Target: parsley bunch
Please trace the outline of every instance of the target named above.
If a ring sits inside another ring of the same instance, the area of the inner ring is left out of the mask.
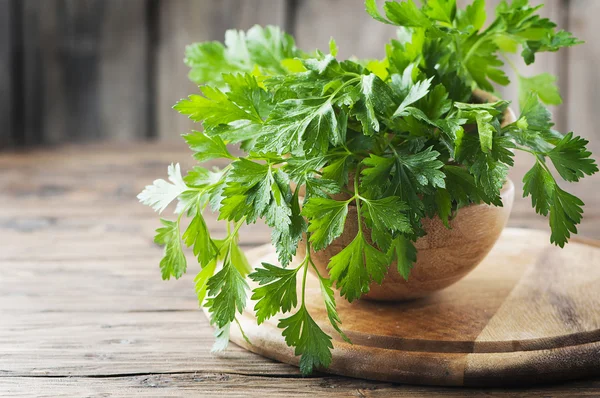
[[[219,158],[230,162],[224,169],[210,170],[197,165],[183,177],[178,164],[168,168],[169,181],[157,180],[139,195],[139,199],[159,212],[176,200],[175,221],[163,220],[154,240],[165,247],[160,267],[164,279],[179,278],[188,268],[182,246],[191,247],[201,268],[195,280],[199,302],[208,309],[217,332],[217,349],[226,347],[230,326],[247,305],[248,278],[257,286],[251,292],[258,324],[280,313],[279,326],[288,345],[294,347],[303,373],[309,373],[317,366],[327,367],[331,360],[332,339],[314,320],[305,304],[306,273],[310,267],[316,272],[331,326],[346,340],[336,308],[333,286],[350,302],[368,291],[371,282],[381,282],[392,263],[406,279],[416,258],[415,240],[424,235],[422,218],[439,216],[446,225],[460,207],[480,202],[502,207],[500,193],[516,150],[531,153],[534,167],[524,177],[524,192],[538,213],[550,217],[551,241],[562,248],[581,220],[583,202],[560,187],[550,165],[568,183],[599,171],[583,139],[571,133],[564,135],[554,130],[550,114],[543,104],[558,104],[561,100],[552,75],[519,76],[521,115],[515,123],[502,124],[508,101],[485,102],[472,93],[477,89],[493,92],[493,83],[506,86],[510,81],[502,70],[504,55],[520,50],[527,65],[535,61],[535,54],[581,43],[568,32],[556,30],[554,23],[539,16],[526,0],[501,3],[492,22],[486,26],[485,0],[475,0],[464,10],[457,9],[455,0],[427,0],[419,9],[412,0],[386,3],[381,13],[373,0],[366,0],[366,11],[379,21],[398,26],[398,35],[386,46],[383,60],[338,60],[336,43],[331,39],[329,53],[307,53],[296,48],[293,38],[276,27],[254,27],[248,31],[227,31],[224,45],[215,41],[188,46],[185,61],[191,67],[190,78],[200,85],[200,92],[178,102],[174,108],[204,127],[184,136],[199,163]],[[270,228],[280,265],[263,264],[253,270],[237,243],[240,227],[263,218]],[[311,250],[323,250],[342,234],[350,205],[356,207],[358,231],[352,242],[329,261],[329,275],[320,275],[311,258]],[[229,231],[224,240],[211,237],[202,214],[208,207],[217,212]],[[303,236],[308,247],[305,257],[292,261]],[[226,145],[238,143],[244,155],[234,155]],[[182,233],[182,218],[192,220]]]

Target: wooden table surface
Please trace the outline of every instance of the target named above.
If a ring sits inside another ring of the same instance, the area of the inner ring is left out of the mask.
[[[600,396],[600,379],[580,381],[564,384],[510,390],[438,388],[392,384],[329,376],[324,374],[302,377],[296,368],[265,359],[233,345],[224,353],[211,354],[212,331],[197,304],[193,288],[194,265],[190,262],[190,273],[178,281],[161,281],[158,264],[162,251],[152,240],[158,221],[157,215],[137,202],[135,195],[153,179],[166,176],[166,165],[174,161],[188,168],[194,161],[183,145],[147,143],[75,146],[21,153],[1,153],[0,161],[0,396],[105,396],[109,395],[174,396],[298,396],[443,396],[448,397],[497,395],[502,396]],[[600,177],[593,177],[569,188],[586,202],[586,215],[580,230],[583,236],[600,239]],[[546,229],[546,221],[533,213],[527,200],[517,198],[510,225]],[[261,223],[245,228],[241,241],[246,248],[269,241],[269,232]],[[519,193],[521,178],[531,161],[519,158],[512,175]],[[225,231],[210,215],[210,227],[218,234]]]

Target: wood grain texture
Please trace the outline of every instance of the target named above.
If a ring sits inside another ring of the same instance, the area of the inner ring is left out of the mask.
[[[330,0],[326,1],[314,0],[300,0],[296,9],[294,22],[298,45],[308,51],[318,48],[325,52],[329,50],[328,43],[331,37],[335,39],[339,48],[338,58],[345,59],[352,56],[362,58],[373,58],[380,59],[385,56],[385,44],[395,37],[396,30],[394,26],[383,24],[375,20],[365,12],[363,1]],[[382,1],[377,2],[382,5]]]
[[[158,93],[157,101],[159,137],[163,139],[178,139],[180,135],[200,126],[170,108],[179,100],[199,91],[196,85],[188,80],[189,69],[183,62],[186,45],[198,42],[214,40],[223,42],[226,29],[241,29],[246,30],[256,24],[265,25],[270,24],[284,27],[288,2],[284,0],[235,0],[213,1],[181,0],[177,1],[161,1],[159,13],[160,39],[158,46],[157,83]]]
[[[23,78],[20,86],[15,88],[24,92],[19,108],[23,113],[23,143],[30,145],[49,144],[67,141],[96,140],[102,138],[134,139],[144,137],[148,126],[147,103],[149,96],[147,90],[145,0],[130,0],[123,2],[116,0],[46,0],[24,0],[22,4],[23,10]]]
[[[0,386],[0,393],[13,397],[31,397],[30,391],[36,391],[36,397],[113,396],[176,397],[202,396],[211,397],[251,397],[255,396],[268,397],[344,397],[372,398],[385,397],[437,397],[452,398],[475,397],[597,397],[600,381],[581,381],[560,385],[531,388],[522,388],[502,389],[498,388],[476,389],[465,389],[403,385],[321,375],[317,377],[305,378],[271,374],[249,375],[226,373],[192,372],[122,376],[106,378],[92,378],[66,377],[50,378],[28,377],[4,377]]]
[[[166,177],[166,164],[179,161],[184,169],[193,165],[191,154],[183,142],[161,143],[75,145],[48,150],[36,150],[0,155],[0,396],[100,396],[104,395],[171,396],[316,396],[486,396],[599,396],[600,379],[512,390],[431,388],[369,381],[317,374],[308,378],[301,377],[295,367],[260,357],[232,344],[226,352],[215,355],[210,353],[214,333],[197,307],[192,280],[197,268],[190,262],[189,274],[178,281],[161,282],[158,264],[163,250],[152,243],[154,229],[158,227],[157,214],[136,202],[135,195],[155,178]],[[583,181],[583,198],[588,204],[583,230],[586,236],[600,238],[598,181]],[[269,230],[259,223],[244,228],[241,239],[246,250],[269,241]],[[511,224],[545,227],[546,221],[523,206],[523,212],[512,215]],[[519,292],[508,276],[513,275],[508,263],[498,267],[500,286],[508,297]],[[225,227],[211,214],[207,219],[210,229],[218,236],[225,233]],[[498,300],[490,303],[498,314],[511,309]],[[439,334],[452,333],[441,317],[436,327]],[[520,320],[525,324],[536,320],[520,313]],[[453,305],[450,301],[443,314],[453,315]],[[499,339],[486,332],[487,345]],[[558,323],[563,315],[557,312],[552,322]],[[467,321],[459,330],[470,333]],[[557,286],[548,286],[546,291],[556,291]],[[476,326],[485,331],[485,326],[482,322]],[[518,178],[525,172],[514,170]]]
[[[596,287],[600,285],[600,242],[590,245],[572,242],[563,250],[550,246],[548,233],[518,229],[506,229],[492,251],[473,272],[456,284],[424,299],[399,303],[378,303],[362,300],[350,304],[338,297],[338,312],[342,321],[341,328],[354,344],[349,344],[340,338],[330,325],[321,295],[317,277],[312,275],[307,279],[306,308],[316,322],[334,336],[333,360],[326,372],[369,379],[416,384],[468,386],[527,384],[567,380],[600,375],[600,297]],[[277,325],[278,319],[271,319],[257,327],[253,311],[247,309],[239,320],[252,344],[248,344],[236,330],[232,340],[249,350],[280,361],[296,364],[298,359],[286,344]],[[247,252],[251,264],[277,263],[276,253],[270,244]]]
[[[576,132],[576,134],[591,140],[590,147],[597,155],[600,148],[600,137],[597,126],[600,121],[600,114],[597,109],[600,99],[600,82],[598,70],[598,64],[600,60],[600,44],[596,39],[598,35],[596,30],[598,25],[593,18],[600,13],[600,3],[593,0],[580,0],[569,3],[568,20],[568,27],[575,36],[585,41],[586,43],[568,50],[569,61],[568,65],[566,86],[568,87],[567,96],[567,130]]]
[[[11,80],[12,72],[12,47],[13,43],[12,39],[12,29],[14,29],[11,19],[12,9],[11,4],[11,0],[0,0],[0,150],[8,147],[12,140],[11,134],[13,130],[12,125],[12,86],[13,84]]]

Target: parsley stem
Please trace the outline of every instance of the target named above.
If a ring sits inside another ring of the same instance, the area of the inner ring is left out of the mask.
[[[529,153],[535,156],[536,161],[541,167],[545,169],[552,178],[556,184],[556,180],[552,174],[551,170],[545,162],[544,160],[545,158],[545,154],[540,152],[535,151],[520,147],[515,147],[515,149],[525,152]]]
[[[239,222],[237,222],[234,228],[234,232],[233,230],[232,236],[237,236],[239,230],[242,226],[246,220],[246,216],[245,216],[241,218]]]
[[[355,197],[357,212],[358,224],[359,232],[362,236],[362,228],[360,202],[360,197],[358,189],[359,181],[360,168],[358,166],[355,173],[354,184]]]
[[[305,304],[305,303],[306,281],[308,268],[309,268],[309,263],[311,262],[310,255],[310,244],[307,239],[306,250],[306,257],[304,261],[304,269],[302,285],[302,306],[306,305]]]
[[[538,153],[528,149],[520,147],[515,146],[514,150],[515,149],[532,154],[537,157]]]
[[[329,101],[331,101],[339,91],[348,85],[352,83],[356,82],[360,80],[360,77],[356,77],[345,82],[332,93],[329,97]]]
[[[516,66],[508,56],[502,53],[501,52],[502,57],[511,68],[513,70],[517,77],[519,77],[521,76],[517,67]]]

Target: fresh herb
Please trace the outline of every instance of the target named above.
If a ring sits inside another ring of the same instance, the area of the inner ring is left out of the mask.
[[[224,45],[215,42],[195,44],[187,48],[186,63],[191,67],[190,78],[201,86],[201,93],[179,101],[174,108],[204,127],[184,136],[199,163],[222,158],[230,163],[219,171],[196,166],[183,178],[178,164],[168,168],[169,181],[157,180],[139,195],[140,200],[161,213],[173,200],[178,202],[175,221],[163,220],[154,240],[166,248],[160,266],[163,278],[180,277],[188,268],[182,246],[190,247],[201,268],[194,282],[200,304],[207,307],[217,331],[216,350],[226,347],[230,326],[247,306],[248,278],[258,285],[251,292],[258,324],[277,315],[286,343],[296,349],[303,374],[330,365],[333,339],[315,321],[305,302],[306,275],[310,267],[317,275],[330,324],[348,342],[341,328],[332,287],[337,287],[344,298],[352,302],[368,291],[371,282],[381,282],[392,263],[407,280],[416,257],[415,241],[423,235],[422,218],[439,216],[446,225],[460,207],[482,202],[502,207],[500,194],[516,149],[533,155],[533,166],[524,179],[524,195],[530,196],[536,212],[550,218],[551,241],[562,248],[581,221],[583,202],[560,187],[551,166],[564,181],[573,182],[599,171],[583,139],[571,133],[563,135],[553,129],[549,111],[541,103],[556,105],[561,102],[555,78],[548,74],[526,77],[517,72],[521,113],[516,123],[502,123],[508,101],[485,103],[473,93],[477,90],[494,91],[494,84],[510,84],[502,68],[506,54],[520,52],[527,65],[535,61],[535,54],[581,43],[568,32],[557,31],[554,23],[536,14],[540,7],[532,7],[527,0],[500,3],[494,19],[486,25],[485,0],[474,0],[465,10],[457,9],[455,0],[427,0],[421,8],[412,1],[386,2],[381,12],[373,0],[366,0],[366,11],[378,21],[398,26],[398,37],[387,44],[383,60],[337,60],[337,46],[332,39],[329,54],[297,50],[293,38],[274,27],[254,27],[247,32],[227,31]],[[264,218],[271,230],[280,265],[263,264],[253,270],[237,243],[240,227]],[[319,275],[310,251],[324,249],[343,233],[348,214],[355,214],[358,230],[351,243],[329,261],[329,275]],[[220,240],[211,236],[202,214],[208,206],[227,224],[227,236]],[[307,248],[305,257],[293,262],[299,243],[305,236]],[[243,154],[235,155],[226,145],[239,143]],[[182,232],[183,217],[190,219],[189,226]]]

